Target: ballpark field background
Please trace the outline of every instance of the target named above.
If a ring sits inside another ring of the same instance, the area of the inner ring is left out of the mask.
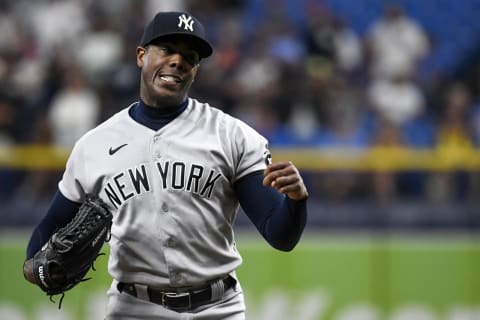
[[[366,235],[307,236],[297,249],[290,253],[275,252],[254,234],[240,234],[237,239],[238,247],[244,258],[244,263],[238,271],[247,300],[249,320],[476,320],[480,319],[480,243],[479,239],[472,236],[446,235],[412,235],[408,236]],[[17,320],[80,320],[103,319],[105,296],[110,280],[106,270],[106,257],[100,257],[96,262],[97,271],[89,273],[93,279],[85,282],[66,294],[61,311],[37,288],[26,283],[21,272],[26,242],[24,237],[9,235],[7,240],[4,234],[0,243],[0,258],[3,264],[0,279],[0,319]]]

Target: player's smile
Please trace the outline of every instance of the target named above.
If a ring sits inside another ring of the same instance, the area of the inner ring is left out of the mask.
[[[182,83],[183,81],[183,79],[177,76],[173,75],[166,75],[162,74],[158,77],[163,81],[169,83]]]
[[[182,87],[185,81],[184,81],[183,77],[179,76],[180,75],[165,73],[160,73],[160,72],[156,74],[155,79],[155,80],[159,79],[158,80],[162,86],[173,87],[178,87],[176,88]]]
[[[170,96],[183,96],[184,91],[188,90],[188,80],[186,80],[182,77],[178,75],[169,73],[163,73],[160,71],[155,74],[153,81],[153,88],[157,93],[157,95],[165,97]]]

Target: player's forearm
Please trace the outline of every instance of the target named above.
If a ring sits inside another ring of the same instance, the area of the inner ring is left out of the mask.
[[[298,201],[291,200],[279,193],[274,188],[262,186],[263,173],[253,173],[243,178],[235,184],[235,190],[243,209],[252,222],[270,245],[278,250],[289,251],[293,249],[298,242],[303,232],[305,226],[307,214],[306,205],[306,200]]]
[[[307,215],[306,200],[296,201],[285,198],[281,206],[277,207],[269,218],[267,218],[262,229],[262,234],[272,247],[282,251],[291,251],[297,244],[300,239],[306,224]]]
[[[68,223],[73,217],[79,208],[80,204],[71,201],[66,198],[58,191],[54,197],[46,214],[44,217],[34,230],[29,241],[26,252],[26,258],[29,259],[33,257],[47,241],[54,232]]]
[[[34,255],[48,239],[48,238],[45,239],[41,236],[40,225],[35,228],[35,229],[32,234],[27,247],[26,255],[26,259],[31,259]]]

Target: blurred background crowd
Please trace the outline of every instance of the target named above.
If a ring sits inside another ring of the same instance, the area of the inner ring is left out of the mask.
[[[160,0],[1,0],[0,5],[0,147],[28,144],[47,144],[70,148],[83,133],[138,99],[139,70],[136,65],[135,52],[145,23],[159,10],[184,10],[192,12],[203,22],[216,51],[212,57],[202,62],[198,78],[192,89],[191,96],[223,110],[245,121],[269,139],[272,148],[289,147],[363,149],[378,146],[400,146],[410,148],[445,148],[453,152],[478,148],[480,144],[480,40],[480,0],[398,0],[394,1],[372,0],[230,0],[226,1]],[[357,203],[379,204],[416,202],[443,206],[476,203],[480,197],[480,175],[470,170],[436,172],[413,170],[398,172],[357,172],[348,170],[332,172],[305,172],[305,178],[312,191],[312,203],[351,205],[350,212],[361,210]],[[0,200],[3,213],[2,222],[30,223],[39,218],[15,214],[22,205],[31,214],[38,203],[49,201],[54,192],[62,170],[15,170],[0,167]]]

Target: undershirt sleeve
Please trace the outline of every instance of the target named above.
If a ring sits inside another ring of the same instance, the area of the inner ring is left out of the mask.
[[[33,257],[56,231],[65,226],[71,221],[77,212],[81,204],[70,200],[63,196],[61,192],[57,191],[52,201],[51,202],[46,214],[33,231],[27,247],[26,258],[29,259]]]
[[[263,171],[257,171],[246,176],[237,181],[234,185],[234,189],[239,200],[241,207],[268,243],[273,247],[282,251],[291,251],[296,245],[300,239],[306,224],[307,216],[306,200],[295,201],[280,193],[275,189],[271,187],[265,187],[262,185],[263,177]]]

